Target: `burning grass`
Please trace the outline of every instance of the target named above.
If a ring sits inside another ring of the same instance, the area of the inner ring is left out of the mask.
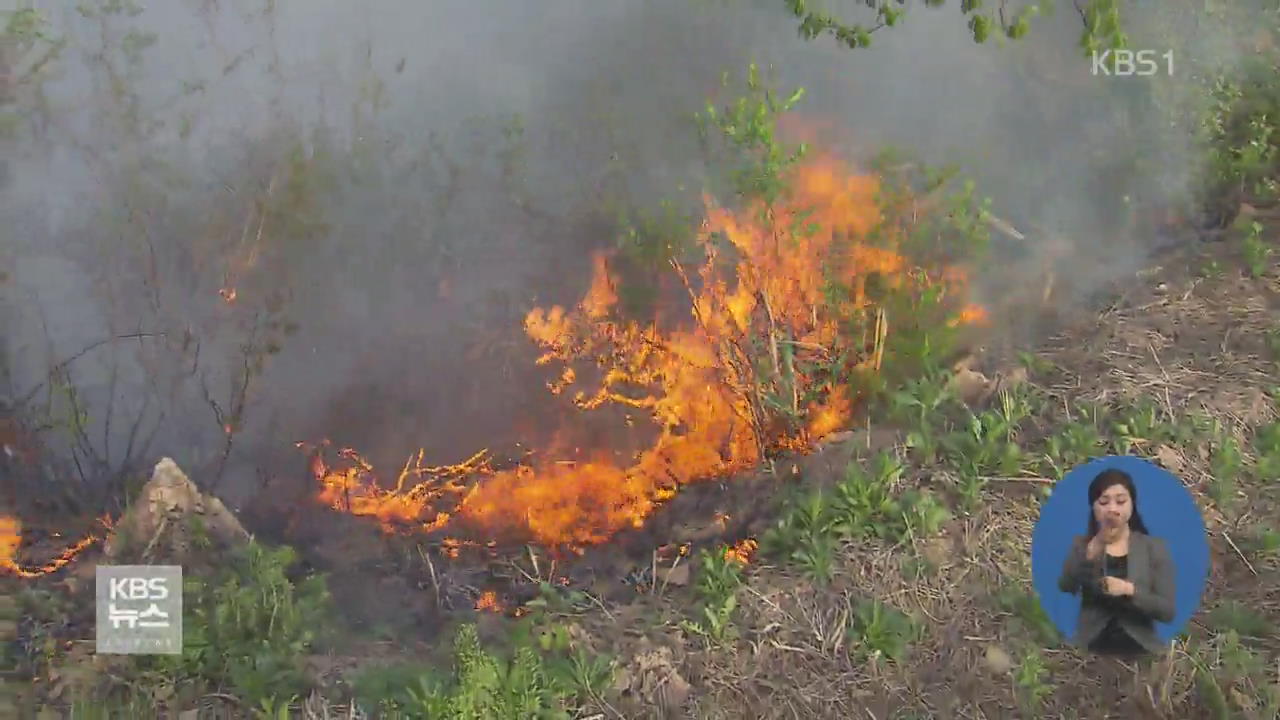
[[[914,255],[912,245],[919,208],[904,191],[885,188],[877,175],[858,173],[833,156],[814,156],[788,170],[791,192],[778,201],[758,198],[735,211],[706,198],[706,218],[698,233],[694,259],[671,258],[670,265],[685,291],[689,321],[672,325],[626,317],[618,304],[617,278],[608,255],[597,256],[590,286],[576,307],[534,307],[524,320],[527,336],[543,349],[538,364],[561,365],[549,389],[585,412],[611,405],[645,411],[652,421],[656,439],[628,461],[620,461],[611,448],[548,449],[529,464],[497,472],[486,465],[483,451],[456,466],[424,467],[420,452],[402,469],[394,489],[381,489],[372,467],[354,451],[341,451],[341,469],[317,456],[312,468],[322,487],[320,499],[330,507],[378,520],[387,529],[445,530],[482,538],[528,540],[549,546],[575,548],[604,542],[621,530],[637,526],[684,485],[745,470],[784,450],[802,450],[818,439],[848,426],[857,405],[866,400],[891,348],[896,319],[903,310],[904,329],[926,324],[914,311],[931,312],[939,328],[982,323],[984,311],[968,301],[964,267]]]
[[[104,539],[111,526],[110,516],[105,516],[98,521],[104,530],[86,535],[77,541],[67,546],[51,560],[39,566],[24,566],[17,560],[22,543],[22,527],[20,519],[10,516],[0,516],[0,570],[18,577],[29,579],[51,574],[70,564],[78,555],[88,548]]]

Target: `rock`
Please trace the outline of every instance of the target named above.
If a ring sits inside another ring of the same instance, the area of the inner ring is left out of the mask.
[[[1183,456],[1177,449],[1165,444],[1161,444],[1154,450],[1154,458],[1158,464],[1175,474],[1180,473],[1185,466],[1185,462]]]
[[[966,366],[962,366],[956,369],[950,384],[952,390],[965,404],[974,404],[986,397],[989,393],[992,385],[990,381],[985,375]]]
[[[670,648],[663,646],[639,652],[625,674],[630,681],[628,689],[646,702],[657,706],[665,717],[679,717],[690,696],[692,687],[679,673]]]
[[[165,562],[184,564],[192,558],[192,550],[207,542],[226,548],[237,547],[246,543],[250,537],[238,520],[219,499],[201,493],[195,485],[170,458],[163,458],[155,467],[152,477],[144,486],[134,503],[114,527],[104,546],[104,552],[109,561],[119,563],[123,561],[151,563]]]
[[[986,649],[984,661],[988,669],[995,674],[1002,675],[1010,672],[1013,666],[1013,661],[1008,652],[996,645],[988,645]]]

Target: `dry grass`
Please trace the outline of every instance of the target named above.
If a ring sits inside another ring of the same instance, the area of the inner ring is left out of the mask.
[[[1280,567],[1275,560],[1241,550],[1242,538],[1277,516],[1276,485],[1244,477],[1236,488],[1237,502],[1222,508],[1204,494],[1214,480],[1209,442],[1201,438],[1184,445],[1169,443],[1138,448],[1183,477],[1204,510],[1210,534],[1212,570],[1201,611],[1167,657],[1135,664],[1089,657],[1066,645],[1042,646],[1027,612],[1000,600],[1030,593],[1030,539],[1043,483],[1033,478],[1001,478],[986,485],[979,510],[949,522],[939,537],[901,548],[870,540],[840,547],[833,582],[820,588],[787,564],[755,563],[739,596],[737,639],[715,648],[673,629],[690,601],[678,593],[643,610],[653,620],[649,630],[629,629],[646,643],[669,647],[679,672],[693,684],[686,709],[665,708],[642,696],[620,705],[626,717],[771,718],[913,718],[1106,717],[1168,718],[1213,717],[1213,708],[1196,682],[1196,662],[1222,662],[1220,628],[1209,627],[1206,612],[1228,598],[1255,609],[1280,626]],[[1173,420],[1195,412],[1217,421],[1242,444],[1257,425],[1275,419],[1275,405],[1267,394],[1280,378],[1262,338],[1280,322],[1280,286],[1274,277],[1251,280],[1240,277],[1202,278],[1189,271],[1196,259],[1176,256],[1165,266],[1137,279],[1127,294],[1095,317],[1083,318],[1047,343],[1041,354],[1055,368],[1031,379],[1047,402],[1034,422],[1049,432],[1062,419],[1057,409],[1083,401],[1121,405],[1131,399],[1150,398]],[[856,641],[849,631],[857,602],[874,598],[919,618],[927,629],[901,663],[851,652]],[[1256,646],[1268,669],[1247,678],[1218,679],[1224,696],[1243,716],[1266,720],[1256,698],[1265,683],[1279,684],[1277,639],[1270,636]],[[908,469],[908,484],[946,485],[946,471]],[[632,639],[624,634],[615,647],[625,668]],[[1040,659],[1046,671],[1038,679],[1020,665]],[[1042,684],[1041,701],[1028,703],[1027,689]]]

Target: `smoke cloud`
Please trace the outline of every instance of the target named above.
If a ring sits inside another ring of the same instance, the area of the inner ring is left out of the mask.
[[[1001,216],[1027,233],[1026,246],[1000,249],[984,290],[992,301],[1016,291],[1002,265],[1039,252],[1035,243],[1053,239],[1082,292],[1141,264],[1157,241],[1136,231],[1123,198],[1164,201],[1187,190],[1190,137],[1143,110],[1150,87],[1093,77],[1075,46],[1080,20],[1065,10],[1037,22],[1022,44],[977,46],[955,8],[910,8],[904,26],[876,33],[874,49],[857,51],[799,39],[781,3],[624,2],[277,2],[273,0],[181,0],[115,14],[52,11],[50,32],[67,40],[40,89],[19,88],[13,104],[19,116],[0,206],[4,355],[9,397],[57,408],[62,422],[81,409],[83,436],[54,449],[81,462],[59,476],[73,487],[168,455],[234,504],[247,502],[276,476],[304,477],[294,441],[328,437],[393,467],[419,445],[437,462],[455,462],[488,445],[509,453],[546,441],[564,409],[548,395],[520,322],[532,304],[572,303],[589,281],[591,251],[616,245],[618,211],[657,208],[664,200],[691,209],[710,179],[689,117],[752,61],[775,68],[778,85],[809,89],[800,111],[832,128],[837,150],[864,156],[888,144],[910,149],[925,162],[960,164]],[[67,368],[76,396],[46,379],[50,365],[77,357]],[[1136,137],[1150,144],[1147,165],[1120,163]]]

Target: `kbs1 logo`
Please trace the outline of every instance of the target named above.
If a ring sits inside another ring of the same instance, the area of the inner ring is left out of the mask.
[[[1091,75],[1096,76],[1108,76],[1127,77],[1131,76],[1148,77],[1163,74],[1172,77],[1174,69],[1174,57],[1172,49],[1161,53],[1155,50],[1139,50],[1113,49],[1100,52],[1096,50],[1092,53]]]
[[[182,654],[182,566],[100,565],[96,569],[96,651],[101,654]]]

